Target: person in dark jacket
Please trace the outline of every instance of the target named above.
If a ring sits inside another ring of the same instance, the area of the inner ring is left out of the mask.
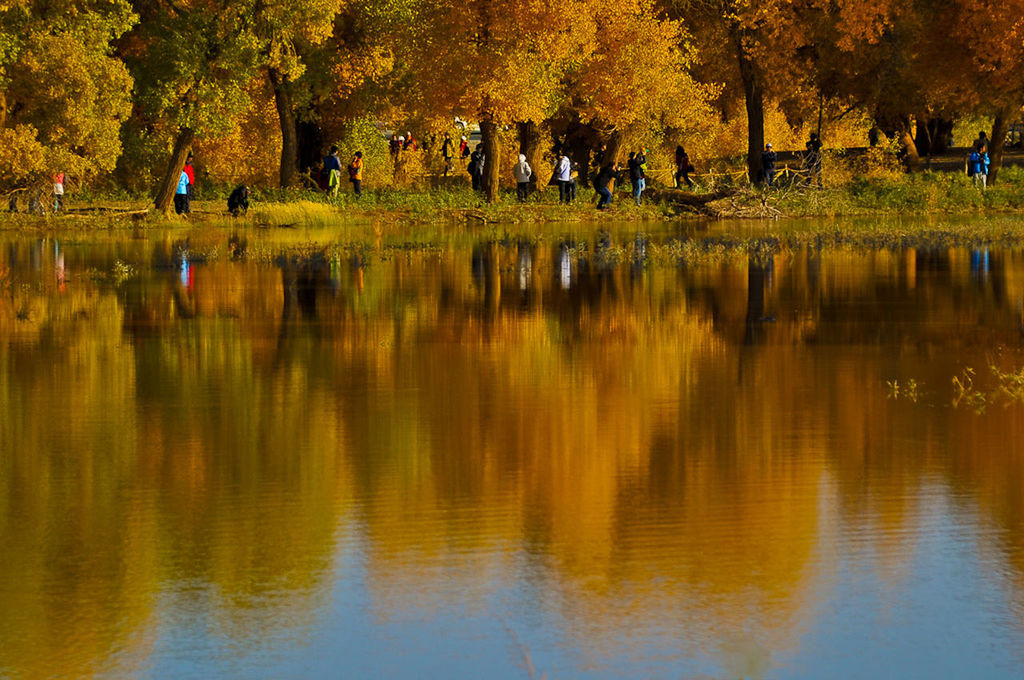
[[[604,209],[610,204],[612,195],[610,186],[613,181],[617,179],[618,169],[618,165],[609,163],[602,167],[598,173],[594,181],[594,187],[599,197],[597,208],[600,210]]]
[[[693,171],[694,167],[691,163],[687,153],[682,145],[677,145],[675,153],[675,163],[676,167],[675,180],[675,184],[676,188],[680,188],[680,180],[684,181],[688,187],[693,188],[693,183],[689,177],[689,173]]]
[[[642,150],[639,154],[635,152],[630,152],[627,165],[632,186],[632,194],[635,202],[638,206],[642,204],[642,195],[646,184],[645,180],[646,178],[643,166],[647,162]]]
[[[338,155],[338,146],[332,145],[328,154],[324,159],[320,186],[324,191],[328,191],[335,194],[340,183],[341,164]]]
[[[815,133],[811,133],[808,141],[805,146],[804,164],[808,174],[808,184],[815,182],[820,188],[822,185],[822,142],[819,136]]]
[[[229,196],[228,201],[228,209],[232,216],[245,215],[249,207],[250,191],[248,187],[243,184],[235,188]]]
[[[775,167],[777,156],[773,150],[772,145],[768,142],[762,155],[762,175],[764,180],[768,187],[772,187],[775,174]]]
[[[472,190],[477,191],[482,189],[482,179],[485,161],[485,156],[482,148],[482,144],[478,144],[470,157],[470,161],[467,168],[471,178]]]
[[[451,134],[445,133],[441,148],[441,154],[444,161],[444,167],[443,176],[446,178],[453,168],[452,160],[454,156],[455,147],[450,135]]]

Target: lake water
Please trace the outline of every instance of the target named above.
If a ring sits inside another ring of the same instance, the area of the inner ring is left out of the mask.
[[[0,233],[0,676],[7,678],[392,678],[871,678],[1020,678],[1024,672],[1024,414],[1008,374],[1024,367],[1024,251],[992,249],[814,250],[666,267],[634,260],[632,235],[617,235],[621,258],[563,250],[553,238],[532,245],[467,238],[439,247],[308,258],[281,257],[280,234],[256,231],[238,236],[215,232],[138,234],[107,232],[68,239]],[[289,231],[291,243],[325,238]],[[573,228],[596,244],[595,229]]]

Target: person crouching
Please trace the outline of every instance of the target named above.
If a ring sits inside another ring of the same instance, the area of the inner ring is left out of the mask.
[[[228,209],[232,216],[245,215],[248,209],[250,200],[250,189],[244,184],[235,188],[228,197]]]

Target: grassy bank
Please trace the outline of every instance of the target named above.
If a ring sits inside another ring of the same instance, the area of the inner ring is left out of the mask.
[[[512,191],[504,191],[499,201],[488,205],[480,194],[460,185],[434,189],[388,189],[366,191],[359,199],[347,191],[333,198],[315,192],[291,190],[255,191],[249,215],[235,219],[226,213],[226,190],[207,189],[195,204],[191,217],[166,216],[150,211],[147,197],[86,193],[68,196],[68,213],[52,216],[5,212],[0,219],[0,228],[47,228],[51,229],[172,227],[188,225],[321,228],[361,224],[398,224],[441,227],[460,224],[493,225],[588,223],[597,222],[669,222],[699,217],[785,218],[923,215],[964,215],[1020,212],[1024,207],[1024,168],[1004,168],[997,184],[983,191],[962,173],[939,172],[851,174],[838,164],[836,170],[826,172],[824,188],[810,187],[803,182],[782,180],[772,190],[735,185],[736,195],[710,204],[703,213],[664,199],[635,206],[628,192],[628,184],[620,187],[610,210],[597,212],[590,190],[582,189],[575,204],[559,205],[556,192],[549,189],[520,204]],[[724,188],[721,178],[698,178],[694,192],[705,193]]]
[[[959,172],[879,173],[871,175],[854,175],[830,180],[827,172],[825,188],[809,187],[801,183],[783,183],[778,187],[745,199],[746,204],[763,201],[781,217],[819,217],[897,215],[961,215],[1021,211],[1024,207],[1024,167],[1004,168],[999,174],[998,182],[984,190],[974,185],[972,179]]]

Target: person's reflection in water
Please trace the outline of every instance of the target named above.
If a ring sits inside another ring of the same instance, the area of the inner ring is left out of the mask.
[[[572,266],[569,245],[563,242],[559,247],[559,252],[557,260],[558,267],[557,268],[560,283],[562,290],[569,290],[572,282]]]
[[[186,256],[182,258],[180,265],[180,281],[183,287],[184,287],[191,292],[193,288],[193,276],[192,269],[186,254]]]
[[[66,280],[65,255],[59,246],[59,242],[55,242],[55,272],[57,288],[59,292],[63,293],[66,289]]]
[[[647,251],[648,241],[639,231],[635,236],[634,240],[631,267],[631,282],[636,283],[642,281],[642,276],[644,272],[647,260]]]
[[[520,290],[525,292],[530,288],[533,266],[531,253],[528,245],[524,243],[520,243],[518,247],[518,263],[517,267],[519,286]]]
[[[473,247],[471,258],[471,274],[475,285],[478,289],[483,287],[484,283],[485,269],[484,254],[482,245],[478,244]]]
[[[336,253],[330,257],[329,264],[329,278],[331,290],[336,296],[339,291],[341,283],[341,273],[340,258]]]
[[[356,255],[352,257],[351,265],[353,280],[353,284],[357,293],[362,294],[364,290],[364,258],[360,255]]]
[[[988,279],[989,269],[989,252],[987,248],[984,249],[972,249],[970,256],[970,268],[972,275],[976,281],[983,282]]]

